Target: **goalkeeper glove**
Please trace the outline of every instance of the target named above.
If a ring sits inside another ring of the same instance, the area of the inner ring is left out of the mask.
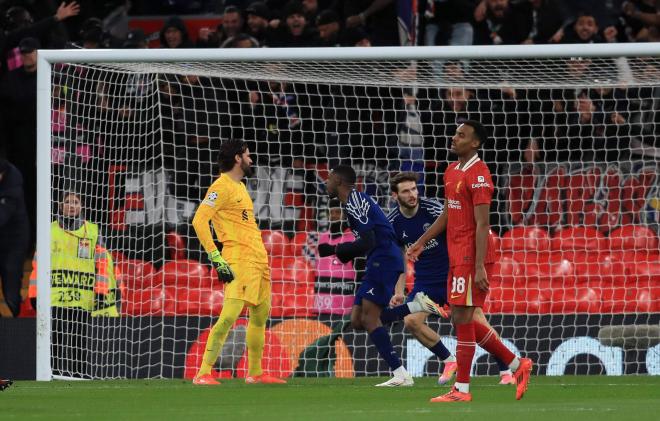
[[[231,268],[225,259],[223,258],[218,250],[215,250],[208,255],[216,271],[221,282],[228,283],[234,280],[235,278],[234,274]]]
[[[323,243],[318,245],[318,252],[320,257],[325,257],[330,256],[335,254],[336,250],[336,246],[325,243]]]

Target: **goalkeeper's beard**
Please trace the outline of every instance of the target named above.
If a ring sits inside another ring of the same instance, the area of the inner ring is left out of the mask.
[[[241,164],[241,169],[243,172],[245,177],[251,177],[254,173],[253,168],[248,164],[244,162],[242,163]]]

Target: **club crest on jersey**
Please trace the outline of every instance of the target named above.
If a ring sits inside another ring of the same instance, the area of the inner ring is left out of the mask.
[[[485,178],[482,176],[478,176],[477,179],[478,182],[481,183],[485,182]]]
[[[455,189],[455,193],[459,193],[461,187],[463,182],[461,181],[459,181],[456,186]]]
[[[209,206],[214,206],[218,196],[217,192],[212,192],[201,202]]]
[[[426,231],[430,228],[431,224],[429,223],[425,223],[423,226],[423,230]]]

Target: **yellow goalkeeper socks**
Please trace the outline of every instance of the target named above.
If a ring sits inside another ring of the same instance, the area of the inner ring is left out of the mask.
[[[265,302],[250,308],[249,321],[246,334],[246,339],[248,351],[248,376],[258,376],[262,374],[262,359],[265,342],[265,336],[266,322],[268,317],[270,306],[270,302]]]
[[[197,374],[198,377],[211,373],[212,369],[216,362],[219,354],[224,344],[230,330],[242,311],[244,304],[242,300],[226,298],[224,302],[220,317],[213,327],[209,335],[201,366]],[[248,335],[249,337],[249,328]]]

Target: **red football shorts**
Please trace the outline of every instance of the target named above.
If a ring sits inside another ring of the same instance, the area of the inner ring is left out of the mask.
[[[449,304],[464,306],[484,307],[488,292],[477,288],[474,280],[475,276],[475,269],[474,265],[458,265],[450,268],[447,283],[447,300]],[[492,276],[494,264],[485,264],[488,281],[492,280]]]

